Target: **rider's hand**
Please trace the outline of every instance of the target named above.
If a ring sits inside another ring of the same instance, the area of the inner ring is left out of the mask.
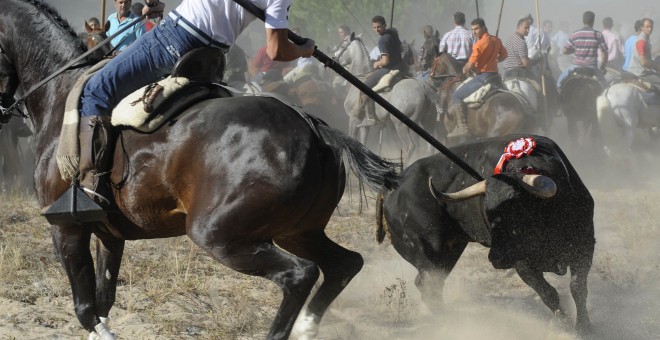
[[[163,18],[163,12],[165,8],[165,3],[161,2],[158,3],[158,4],[153,7],[144,6],[142,11],[142,15],[147,15],[147,19]]]
[[[313,39],[305,38],[305,42],[303,45],[299,45],[302,50],[301,56],[307,58],[311,57],[313,54],[316,48],[315,42]]]

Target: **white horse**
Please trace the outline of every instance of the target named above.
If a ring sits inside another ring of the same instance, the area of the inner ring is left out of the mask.
[[[654,105],[648,106],[643,98],[644,90],[635,85],[627,83],[618,83],[607,88],[597,100],[597,110],[598,120],[601,130],[606,153],[610,156],[624,155],[632,151],[632,147],[637,129],[660,127],[660,106]]]

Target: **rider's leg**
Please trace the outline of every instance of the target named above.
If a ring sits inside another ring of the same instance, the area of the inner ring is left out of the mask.
[[[359,92],[360,98],[359,98],[361,105],[365,112],[365,117],[361,123],[356,126],[358,127],[366,127],[375,125],[377,122],[377,118],[375,114],[375,104],[365,93]],[[389,70],[381,68],[377,70],[368,77],[363,83],[370,88],[373,88],[385,74],[389,73]]]
[[[454,92],[452,96],[453,110],[456,114],[457,125],[454,131],[453,131],[447,135],[448,138],[463,137],[469,134],[467,123],[467,107],[463,100],[478,89],[483,85],[482,79],[480,77],[476,77],[463,84]]]
[[[98,203],[106,207],[109,203],[112,192],[110,188],[109,183],[105,178],[109,176],[111,168],[111,158],[113,154],[114,135],[110,121],[111,116],[85,116],[81,118],[79,139],[81,149],[80,154],[80,184],[85,192]]]

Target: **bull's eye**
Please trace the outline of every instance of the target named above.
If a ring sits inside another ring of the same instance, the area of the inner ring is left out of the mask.
[[[517,235],[518,233],[519,232],[515,229],[513,229],[512,232],[513,235]]]

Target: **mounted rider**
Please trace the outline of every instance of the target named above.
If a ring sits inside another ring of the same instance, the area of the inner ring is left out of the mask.
[[[488,33],[488,30],[483,19],[478,18],[471,21],[471,28],[477,40],[472,49],[472,53],[468,61],[463,68],[463,73],[468,77],[473,71],[477,73],[473,78],[463,83],[452,95],[452,101],[457,117],[457,127],[453,132],[447,135],[448,138],[462,137],[468,135],[467,116],[467,105],[462,101],[488,82],[501,83],[501,78],[498,72],[497,64],[507,58],[507,52],[499,38]]]
[[[529,14],[523,18],[528,20],[530,25],[529,32],[525,37],[525,41],[527,46],[529,60],[533,62],[528,69],[528,77],[540,83],[541,79],[541,73],[548,70],[547,65],[545,70],[542,70],[543,66],[542,62],[550,52],[551,46],[551,41],[549,36],[544,31],[540,31],[534,24],[534,20],[531,14]]]
[[[136,90],[168,75],[179,58],[188,52],[201,47],[216,48],[224,53],[238,36],[256,17],[251,14],[230,0],[183,0],[181,4],[167,16],[157,27],[143,35],[94,75],[85,85],[80,103],[81,114],[79,143],[80,147],[79,181],[85,192],[93,199],[107,208],[112,199],[112,193],[107,179],[111,171],[111,159],[115,142],[111,119],[112,110],[120,100]],[[266,19],[265,26],[268,55],[274,60],[291,61],[303,56],[309,57],[314,53],[315,45],[313,40],[307,39],[304,45],[297,45],[288,40],[288,10],[293,0],[249,0],[256,6],[266,10]],[[142,14],[151,17],[160,17],[166,5],[157,0],[147,0]]]
[[[428,75],[433,64],[434,58],[438,54],[439,45],[437,33],[431,25],[426,25],[422,28],[422,32],[425,40],[420,50],[418,64],[418,70],[417,70],[422,78],[428,77]]]
[[[652,33],[654,24],[653,20],[649,18],[644,18],[642,21],[641,29],[632,52],[632,57],[628,66],[628,71],[638,77],[639,79],[650,83],[655,94],[655,100],[653,104],[660,104],[660,76],[658,72],[660,72],[660,65],[652,59],[650,37]]]
[[[452,56],[456,61],[459,67],[463,68],[468,61],[472,53],[472,49],[475,42],[474,34],[469,30],[464,27],[465,23],[465,14],[461,12],[456,12],[453,17],[453,21],[455,26],[454,29],[444,34],[440,42],[439,49],[440,53],[445,52]]]
[[[398,33],[394,28],[387,29],[385,17],[378,15],[372,18],[372,28],[380,37],[378,42],[378,46],[380,53],[379,59],[373,64],[374,72],[370,74],[363,83],[372,89],[380,80],[384,76],[394,70],[399,70],[403,67],[402,56],[401,42],[399,38]],[[375,125],[377,122],[375,114],[375,104],[365,93],[360,93],[360,100],[365,110],[365,117],[358,127],[366,127]]]
[[[507,51],[507,57],[503,62],[503,66],[504,70],[502,76],[503,79],[514,78],[528,78],[528,67],[534,63],[528,58],[528,47],[524,38],[529,34],[530,28],[530,22],[526,17],[518,20],[516,31],[513,33],[505,40],[504,45]]]
[[[563,81],[575,68],[584,67],[591,68],[601,84],[603,88],[607,85],[604,76],[607,64],[608,47],[601,32],[593,29],[595,18],[595,14],[589,10],[583,13],[583,21],[584,27],[572,33],[562,51],[563,54],[569,54],[574,53],[572,65],[565,69],[560,75],[557,80],[557,87],[560,88]],[[599,59],[598,54],[600,50],[602,62],[599,69],[598,62]]]

